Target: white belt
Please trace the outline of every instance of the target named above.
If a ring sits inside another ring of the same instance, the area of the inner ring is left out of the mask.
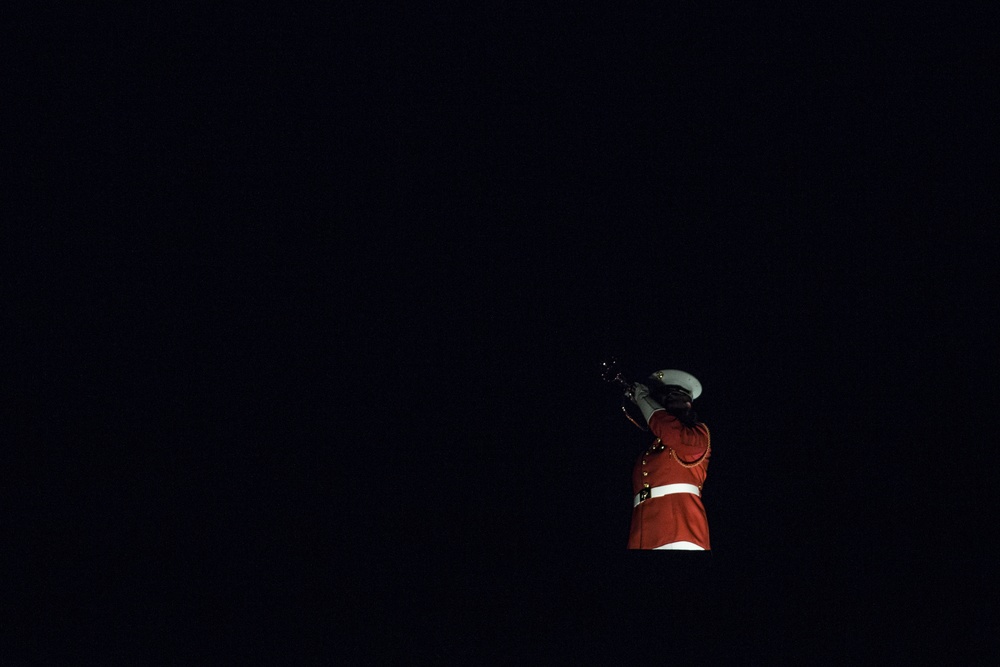
[[[634,496],[633,507],[637,506],[642,502],[649,499],[666,495],[680,493],[691,493],[700,497],[700,490],[698,486],[685,483],[676,483],[650,488],[645,488]]]

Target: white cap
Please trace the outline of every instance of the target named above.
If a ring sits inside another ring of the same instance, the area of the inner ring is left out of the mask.
[[[674,369],[664,369],[653,373],[649,379],[654,380],[665,385],[679,386],[688,392],[694,401],[702,392],[702,384],[692,375],[683,371]]]

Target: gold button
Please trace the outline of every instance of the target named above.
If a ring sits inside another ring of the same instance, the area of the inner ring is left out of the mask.
[[[649,488],[650,485],[647,483],[645,483],[643,484],[644,488]]]
[[[643,476],[647,476],[648,475],[648,471],[643,471]]]
[[[645,460],[646,459],[642,460],[642,464],[644,464],[644,465],[648,462]]]

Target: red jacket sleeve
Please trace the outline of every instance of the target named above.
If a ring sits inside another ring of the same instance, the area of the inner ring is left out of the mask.
[[[678,456],[685,460],[694,460],[702,456],[708,448],[709,442],[709,435],[707,427],[703,424],[699,423],[692,427],[686,426],[675,417],[665,410],[658,410],[651,415],[649,421],[649,427],[652,433],[665,445],[675,451]]]

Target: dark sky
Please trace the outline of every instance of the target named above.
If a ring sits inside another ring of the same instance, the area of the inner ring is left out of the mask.
[[[985,656],[992,406],[996,155],[986,133],[998,102],[987,72],[955,57],[979,52],[975,31],[938,34],[929,15],[891,39],[877,37],[891,17],[871,16],[859,38],[825,25],[830,16],[773,26],[747,15],[698,21],[657,11],[545,16],[496,4],[447,16],[373,9],[326,16],[264,9],[177,16],[157,7],[114,18],[53,22],[61,49],[47,55],[66,83],[33,89],[57,110],[78,103],[79,113],[33,116],[21,141],[42,217],[26,253],[43,289],[22,313],[19,334],[44,370],[27,380],[45,425],[33,431],[46,466],[27,481],[26,504],[66,531],[92,574],[53,596],[62,604],[90,611],[85,628],[111,628],[127,655],[198,656],[197,646],[236,656],[349,654],[356,662],[428,656],[449,662],[484,657],[580,660],[642,654],[703,660],[850,661],[962,647],[972,662]],[[659,368],[683,368],[703,381],[698,411],[713,433],[713,456],[705,493],[714,549],[709,557],[627,553],[631,465],[649,439],[621,416],[618,393],[599,379],[599,363],[613,355],[636,380]],[[54,224],[71,211],[82,227],[71,233]]]

